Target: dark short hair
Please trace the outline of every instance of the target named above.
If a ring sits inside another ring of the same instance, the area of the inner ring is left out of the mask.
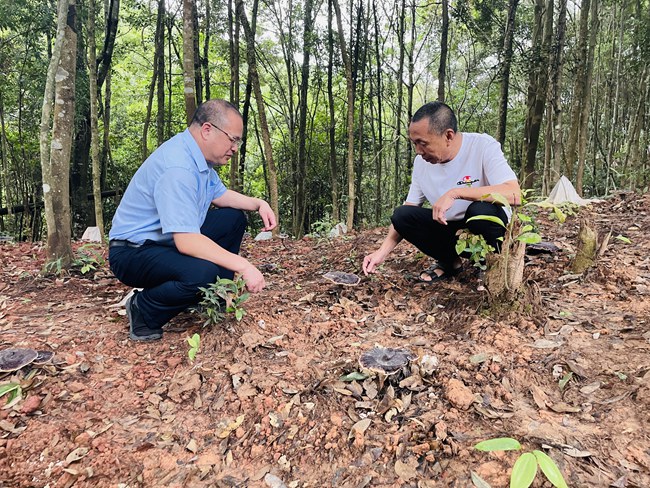
[[[448,128],[456,132],[458,132],[456,117],[452,109],[443,102],[436,101],[426,103],[416,111],[411,120],[411,122],[417,122],[423,119],[427,118],[429,122],[429,131],[441,136]]]
[[[196,124],[200,126],[207,122],[210,122],[216,125],[222,125],[225,121],[225,116],[229,111],[233,111],[241,117],[239,110],[234,105],[227,101],[222,99],[214,99],[203,102],[196,110],[190,125]]]

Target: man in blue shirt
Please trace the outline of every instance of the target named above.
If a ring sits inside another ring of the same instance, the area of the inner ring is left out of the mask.
[[[162,338],[162,326],[176,315],[199,301],[199,287],[206,287],[218,277],[233,279],[235,271],[240,274],[250,292],[257,293],[265,287],[265,281],[261,272],[246,259],[238,255],[247,220],[243,211],[258,211],[266,231],[276,228],[276,217],[267,202],[226,189],[213,167],[226,165],[241,143],[243,120],[237,109],[226,100],[210,100],[199,106],[188,129],[162,144],[140,167],[131,180],[114,216],[109,237],[109,258],[111,269],[119,280],[129,286],[143,288],[142,292],[134,294],[126,303],[130,327],[130,339],[138,341],[150,341]]]

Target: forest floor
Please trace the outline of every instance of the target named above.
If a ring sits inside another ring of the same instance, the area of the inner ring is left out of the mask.
[[[456,279],[428,285],[410,279],[430,263],[414,247],[402,242],[377,273],[354,286],[335,285],[321,275],[334,270],[359,273],[363,255],[378,248],[386,229],[374,229],[334,239],[245,241],[242,252],[265,271],[268,287],[244,304],[247,313],[240,323],[231,318],[216,326],[204,326],[204,317],[188,312],[174,319],[160,342],[131,343],[121,301],[130,290],[113,278],[106,265],[94,273],[67,275],[61,278],[39,276],[45,257],[43,244],[4,244],[0,246],[0,349],[25,347],[56,352],[51,365],[29,366],[0,378],[0,384],[22,381],[23,395],[7,405],[7,394],[0,401],[0,487],[459,487],[482,486],[476,475],[494,487],[506,487],[518,451],[487,453],[472,448],[478,441],[505,436],[517,438],[526,452],[541,448],[553,458],[571,487],[650,487],[650,195],[623,193],[581,209],[560,225],[541,212],[537,218],[544,241],[554,242],[561,251],[526,257],[525,278],[540,299],[515,315],[496,317],[486,314],[487,292],[478,290],[477,274],[469,267]],[[377,345],[410,350],[420,358],[411,364],[410,375],[343,381],[342,376],[359,371],[358,356]],[[614,233],[598,265],[582,276],[570,275],[570,263],[575,247],[580,215],[589,217],[602,233]],[[188,336],[200,333],[202,346],[193,363],[188,360]],[[432,373],[420,363],[423,356],[437,357],[439,365]],[[539,472],[533,486],[551,486]]]

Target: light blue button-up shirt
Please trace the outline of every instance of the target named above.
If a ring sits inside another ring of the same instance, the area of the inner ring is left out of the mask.
[[[129,184],[114,216],[108,238],[128,241],[139,244],[150,239],[161,244],[173,245],[173,232],[199,233],[212,201],[226,193],[226,187],[212,167],[208,163],[188,129],[168,140],[152,153],[136,172]]]

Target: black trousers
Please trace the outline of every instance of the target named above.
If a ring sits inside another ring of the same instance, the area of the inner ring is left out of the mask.
[[[413,244],[424,253],[443,263],[453,262],[458,256],[455,249],[457,239],[456,232],[460,229],[467,229],[474,234],[483,236],[489,245],[500,251],[501,243],[499,238],[505,235],[505,227],[486,220],[478,220],[467,223],[466,220],[476,215],[488,215],[497,217],[507,225],[508,218],[502,206],[487,202],[477,201],[470,204],[462,221],[448,221],[448,225],[441,224],[433,220],[431,209],[414,206],[404,205],[396,208],[391,218],[392,223],[396,231],[405,239]]]
[[[120,281],[128,286],[145,288],[138,296],[137,305],[150,329],[158,329],[179,313],[200,301],[199,287],[206,287],[215,281],[217,277],[233,279],[234,272],[209,261],[181,254],[174,246],[159,245],[151,241],[147,241],[140,247],[123,246],[110,248],[109,259],[111,270]],[[210,209],[201,228],[201,233],[232,253],[238,254],[247,222],[245,214],[240,210],[230,208]]]

